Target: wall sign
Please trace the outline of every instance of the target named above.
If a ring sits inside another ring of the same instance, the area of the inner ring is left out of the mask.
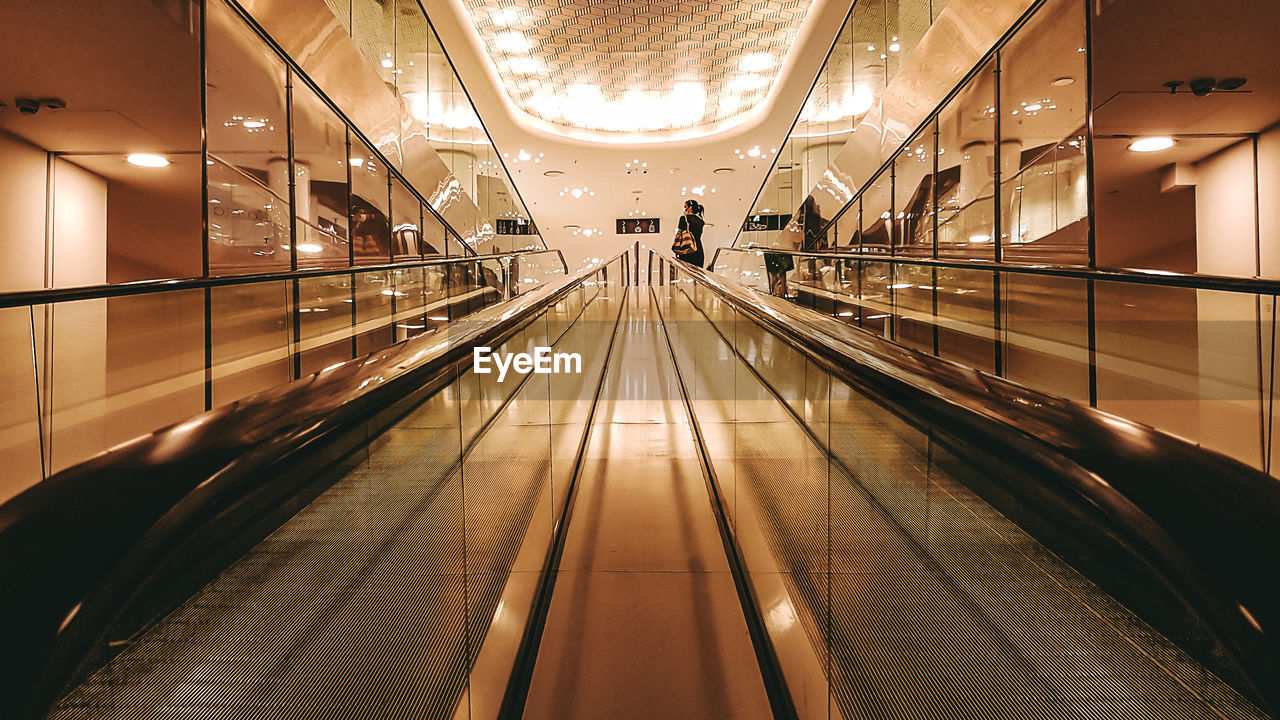
[[[652,234],[660,232],[658,218],[630,218],[616,220],[616,234]]]

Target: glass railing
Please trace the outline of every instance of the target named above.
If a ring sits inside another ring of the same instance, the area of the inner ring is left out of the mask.
[[[0,295],[0,373],[0,459],[7,469],[0,487],[0,503],[35,482],[121,442],[202,412],[446,325],[477,310],[544,285],[566,272],[558,251],[538,252],[244,277],[151,282]]]
[[[184,420],[67,469],[0,508],[0,565],[23,576],[22,603],[7,605],[0,710],[6,717],[123,717],[164,712],[178,695],[187,711],[361,717],[376,707],[398,707],[414,717],[493,717],[508,682],[542,576],[569,508],[573,478],[584,457],[593,404],[582,400],[598,394],[625,298],[623,258],[615,259],[478,312],[431,335],[336,365],[323,373]],[[513,354],[544,348],[577,361],[555,372],[474,373],[471,347]],[[421,293],[407,282],[390,285],[356,280],[356,301],[379,296],[400,304]],[[489,264],[447,267],[441,281],[466,280]],[[206,673],[231,661],[236,679]],[[270,683],[271,693],[241,692],[260,683]],[[412,312],[420,314],[431,301],[415,297]]]
[[[714,272],[762,292],[783,295],[802,305],[898,343],[1057,396],[1079,401],[1182,437],[1271,473],[1275,434],[1273,409],[1275,298],[1280,286],[1272,282],[1164,274],[1058,269],[860,255],[845,253],[805,254],[779,251],[724,249],[714,260]]]
[[[1264,474],[1146,427],[898,347],[677,262],[664,317],[679,375],[758,608],[799,717],[941,717],[957,712],[972,717],[1138,717],[1263,718],[1274,697],[1274,642],[1261,639],[1274,602],[1260,571],[1280,489]],[[1024,380],[1064,382],[1091,360],[1081,314],[1086,281],[990,271],[963,274],[927,266],[796,257],[796,276],[813,267],[843,293],[826,290],[822,281],[801,277],[790,286],[840,319],[964,361],[978,355],[999,357]],[[1163,399],[1161,383],[1192,371],[1177,364],[1180,353],[1238,353],[1227,335],[1179,346],[1178,297],[1222,311],[1224,292],[1095,281],[1096,297],[1146,319],[1110,324],[1111,314],[1100,312],[1098,373],[1127,372],[1125,380],[1099,385],[1112,405],[1147,393],[1189,415],[1207,396]],[[761,287],[760,254],[722,253],[717,270]],[[1000,288],[1004,324],[992,322],[992,285]],[[1223,379],[1219,393],[1237,392],[1244,375]],[[1206,389],[1212,382],[1203,369],[1196,379]]]

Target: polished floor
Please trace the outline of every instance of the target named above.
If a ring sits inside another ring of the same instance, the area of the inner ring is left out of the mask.
[[[694,440],[653,303],[647,289],[632,292],[599,407],[525,713],[525,718],[769,718],[768,703],[697,457]]]

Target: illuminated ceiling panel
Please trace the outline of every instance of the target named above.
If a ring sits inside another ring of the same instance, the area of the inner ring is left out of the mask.
[[[813,0],[679,2],[665,0],[464,0],[464,6],[513,103],[523,112],[544,122],[549,130],[572,136],[617,139],[704,135],[733,126],[765,98]]]

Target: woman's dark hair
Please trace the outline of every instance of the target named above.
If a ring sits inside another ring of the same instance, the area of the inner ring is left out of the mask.
[[[684,202],[685,207],[690,209],[695,214],[701,216],[705,209],[703,205],[692,199],[689,199]]]

